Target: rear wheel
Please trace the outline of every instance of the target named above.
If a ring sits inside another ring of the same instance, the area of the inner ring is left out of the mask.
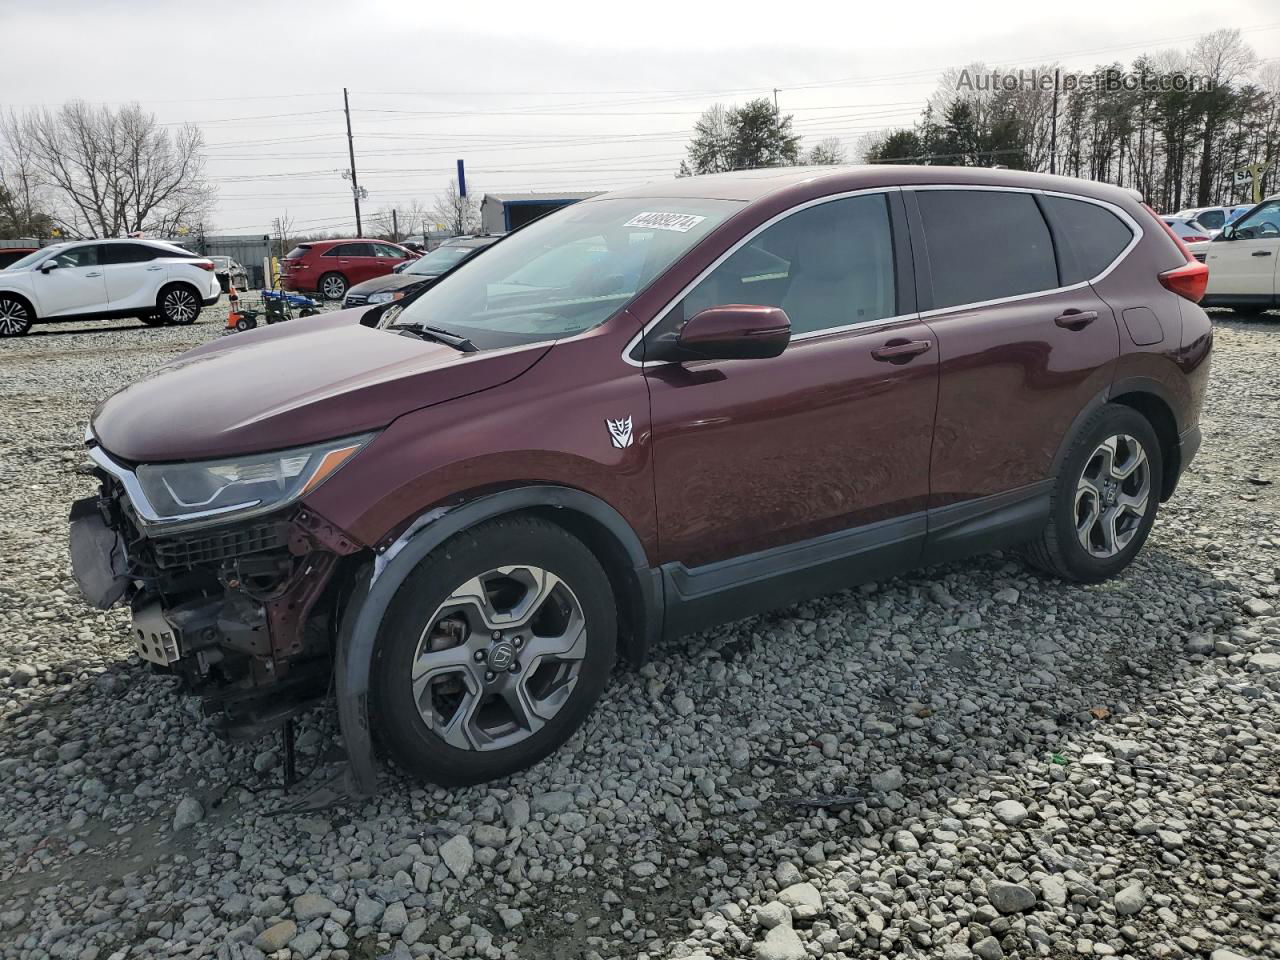
[[[202,309],[200,298],[192,288],[181,284],[168,287],[161,291],[158,303],[158,311],[165,322],[177,325],[189,325],[194,323]]]
[[[0,337],[8,337],[24,335],[28,332],[35,318],[30,306],[24,301],[14,296],[0,294]]]
[[[474,784],[505,776],[536,763],[564,743],[583,722],[602,691],[614,659],[617,626],[614,601],[608,577],[590,550],[562,528],[537,518],[515,517],[490,521],[453,538],[423,560],[398,591],[382,623],[373,665],[372,704],[380,736],[400,765],[418,777],[446,786]]]
[[[1094,413],[1079,431],[1063,463],[1051,497],[1051,516],[1041,536],[1027,547],[1028,558],[1038,566],[1061,577],[1080,582],[1098,582],[1116,575],[1131,562],[1150,532],[1156,516],[1161,493],[1162,455],[1158,439],[1148,420],[1130,407],[1109,403]]]
[[[322,276],[319,283],[319,292],[328,301],[339,301],[343,299],[348,288],[348,283],[345,277],[340,273],[332,272]]]

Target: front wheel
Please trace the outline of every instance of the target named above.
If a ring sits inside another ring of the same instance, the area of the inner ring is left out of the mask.
[[[23,301],[15,297],[6,295],[0,295],[0,337],[10,337],[23,335],[28,332],[34,321],[34,316],[29,306]]]
[[[1089,418],[1077,434],[1063,462],[1052,493],[1050,517],[1042,534],[1027,547],[1028,558],[1036,565],[1063,578],[1080,582],[1097,582],[1113,577],[1130,563],[1147,538],[1156,516],[1162,489],[1162,453],[1157,436],[1147,419],[1130,407],[1107,403]]]
[[[348,282],[341,273],[326,273],[319,281],[319,291],[326,300],[333,301],[341,301],[344,297],[348,288]]]
[[[165,322],[177,325],[189,325],[194,323],[202,309],[201,301],[194,291],[189,287],[179,285],[166,288],[161,294],[158,306],[158,310]]]
[[[448,541],[422,561],[397,592],[381,625],[373,666],[372,705],[379,735],[400,765],[419,778],[445,786],[469,785],[505,776],[535,764],[563,744],[584,721],[603,690],[614,659],[617,627],[614,599],[608,578],[592,551],[561,527],[535,517],[493,519]]]

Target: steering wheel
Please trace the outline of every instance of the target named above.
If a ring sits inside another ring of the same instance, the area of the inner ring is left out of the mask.
[[[1267,238],[1280,237],[1280,227],[1273,222],[1269,221],[1265,221],[1258,226],[1257,236],[1261,238]]]

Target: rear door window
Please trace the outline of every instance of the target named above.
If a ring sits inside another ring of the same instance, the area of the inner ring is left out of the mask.
[[[1216,209],[1202,211],[1196,218],[1204,226],[1211,229],[1220,229],[1224,224],[1226,219],[1224,211]]]
[[[147,262],[168,254],[160,251],[155,248],[140,244],[127,244],[103,244],[102,251],[104,264],[112,265]]]
[[[1111,211],[1097,204],[1058,196],[1041,196],[1041,200],[1058,243],[1062,285],[1068,285],[1094,279],[1111,265],[1129,246],[1134,236],[1132,229]],[[1174,228],[1181,236],[1194,235],[1195,230],[1180,222]]]
[[[324,256],[346,258],[366,256],[370,256],[371,254],[368,249],[369,245],[362,243],[343,243],[335,246],[325,253]]]
[[[1050,232],[1032,194],[1012,191],[952,190],[918,190],[916,194],[924,226],[932,276],[934,309],[1008,298],[1056,288],[1060,285]]]

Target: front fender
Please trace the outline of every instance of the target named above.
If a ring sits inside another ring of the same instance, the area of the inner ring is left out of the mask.
[[[617,542],[627,559],[645,616],[637,626],[640,657],[662,628],[661,582],[650,567],[640,539],[617,511],[600,499],[582,491],[559,486],[533,485],[493,493],[457,506],[434,508],[414,521],[393,543],[378,552],[373,563],[365,567],[341,620],[335,662],[335,686],[340,727],[349,760],[355,790],[362,795],[373,795],[377,785],[377,767],[373,752],[368,707],[370,673],[379,627],[390,603],[410,572],[429,554],[449,538],[488,519],[522,510],[551,507],[582,515],[605,529]]]

